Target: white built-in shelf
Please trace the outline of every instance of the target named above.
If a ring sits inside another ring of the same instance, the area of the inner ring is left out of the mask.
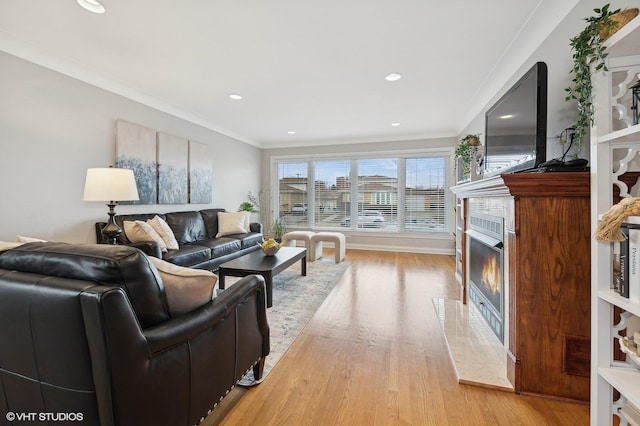
[[[629,367],[610,367],[606,368],[599,368],[598,371],[600,376],[604,379],[614,388],[624,395],[627,400],[636,407],[640,405],[640,370]]]
[[[598,137],[598,143],[613,143],[636,142],[640,142],[640,124],[639,124],[623,129],[615,131],[611,133]]]
[[[608,39],[605,44],[609,57],[628,56],[638,54],[638,46],[636,41],[640,39],[640,16],[638,16],[624,26]]]
[[[640,305],[636,303],[629,302],[629,299],[622,296],[613,290],[601,290],[597,292],[599,298],[617,306],[633,314],[633,315],[640,316]]]

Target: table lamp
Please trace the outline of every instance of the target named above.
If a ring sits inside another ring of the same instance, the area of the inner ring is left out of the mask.
[[[84,191],[84,201],[98,201],[107,202],[109,218],[107,224],[102,230],[102,234],[110,244],[115,244],[118,237],[123,231],[116,223],[114,219],[115,213],[115,207],[119,201],[132,201],[139,200],[139,198],[134,175],[132,169],[127,169],[108,167],[110,168],[91,168],[87,169]]]

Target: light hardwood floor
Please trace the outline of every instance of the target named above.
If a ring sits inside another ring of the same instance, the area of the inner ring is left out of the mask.
[[[204,425],[407,425],[589,425],[589,406],[458,384],[432,301],[433,297],[458,298],[454,272],[454,260],[450,256],[349,250],[347,256],[350,267],[325,302],[262,384],[250,389],[235,388],[205,421]]]

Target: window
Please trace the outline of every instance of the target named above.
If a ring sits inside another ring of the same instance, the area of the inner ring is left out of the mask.
[[[317,161],[313,162],[314,172],[314,226],[317,228],[332,228],[339,227],[342,221],[345,217],[350,215],[350,186],[351,164],[351,160],[338,160],[334,161]]]
[[[278,178],[279,186],[278,190],[279,210],[279,216],[285,218],[286,226],[307,227],[306,221],[307,215],[306,207],[308,206],[308,187],[307,183],[308,169],[308,162],[280,162],[278,165]]]
[[[449,158],[449,154],[432,156],[425,155],[388,158],[342,158],[317,160],[311,159],[293,161],[275,160],[278,176],[278,191],[276,197],[279,208],[279,215],[289,227],[321,229],[348,229],[384,232],[446,232],[448,225],[446,220],[447,198],[445,194],[445,185]],[[310,175],[313,179],[313,185],[309,180]]]
[[[405,169],[406,174],[405,205],[405,229],[412,230],[427,230],[446,231],[445,216],[445,193],[444,189],[445,175],[445,157],[433,157],[431,158],[406,158]]]

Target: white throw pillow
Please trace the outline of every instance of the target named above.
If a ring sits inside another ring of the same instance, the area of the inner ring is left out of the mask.
[[[47,242],[47,241],[42,239],[17,235],[16,243],[17,242],[23,243],[36,242]]]
[[[147,223],[155,230],[165,243],[167,249],[175,250],[179,250],[179,245],[171,229],[167,223],[160,217],[156,215],[153,219],[147,220]]]
[[[124,231],[127,237],[132,243],[145,242],[155,242],[159,244],[162,252],[167,252],[167,247],[165,243],[158,233],[146,222],[137,220],[138,221],[124,221]]]
[[[192,310],[208,302],[212,299],[214,292],[217,287],[218,278],[215,274],[207,270],[195,269],[182,267],[151,256],[149,258],[157,269],[164,284],[165,292],[172,316],[176,317]]]
[[[21,242],[10,242],[0,241],[0,252],[5,251],[19,246],[25,243]]]
[[[216,236],[217,237],[228,235],[243,233],[248,233],[247,228],[245,227],[247,212],[218,212],[218,232]]]

